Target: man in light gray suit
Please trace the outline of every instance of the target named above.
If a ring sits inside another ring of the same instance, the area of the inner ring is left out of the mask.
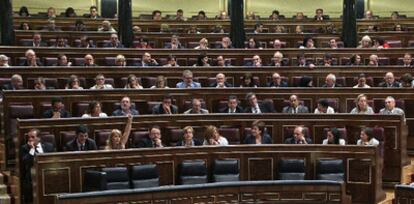
[[[301,105],[297,96],[295,95],[291,95],[289,99],[290,101],[290,105],[283,108],[282,113],[309,113],[309,111],[308,107]]]
[[[387,96],[385,100],[385,108],[381,109],[379,113],[379,114],[386,115],[404,115],[404,111],[396,106],[396,104],[395,99],[391,96]]]

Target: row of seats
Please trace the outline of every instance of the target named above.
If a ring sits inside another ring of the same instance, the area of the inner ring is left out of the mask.
[[[95,191],[119,189],[140,188],[156,187],[160,185],[159,172],[155,164],[148,164],[146,165],[132,166],[129,171],[128,167],[110,167],[102,168],[101,171],[91,170],[87,170],[84,177],[84,191]],[[185,185],[200,184],[211,182],[228,182],[240,180],[240,168],[238,160],[215,160],[210,175],[205,160],[185,160],[179,165],[178,176],[179,184]],[[278,180],[306,180],[306,167],[304,159],[282,159],[278,161]],[[318,180],[323,180],[344,181],[344,166],[342,160],[335,160],[318,160],[316,166],[316,175]]]
[[[297,48],[303,44],[303,40],[296,41],[296,44],[292,45],[289,42],[281,40],[281,44],[282,48]],[[401,40],[388,40],[384,41],[389,45],[390,48],[402,48],[403,46]],[[187,41],[189,42],[182,41],[181,45],[186,48],[192,49],[200,45],[199,41]],[[33,39],[20,39],[17,45],[24,46],[33,46]],[[81,39],[76,39],[71,42],[67,39],[65,39],[67,45],[71,46],[76,48],[81,46]],[[258,41],[260,47],[265,48],[273,48],[273,41],[262,41]],[[95,46],[103,48],[110,43],[110,40],[97,40]],[[209,43],[209,48],[221,48],[221,41],[214,41]],[[322,48],[329,48],[329,41],[327,40],[319,43],[317,39],[315,44],[320,46]],[[50,39],[46,41],[48,46],[56,46],[56,39]],[[171,41],[163,41],[160,48],[170,47]],[[152,48],[156,48],[157,43],[153,40],[149,40],[148,43]],[[343,48],[345,44],[341,41],[337,41],[338,48]],[[414,47],[414,40],[408,40],[408,47]],[[132,46],[136,47],[140,45],[140,41],[134,40]],[[247,47],[249,41],[245,41],[245,46]]]
[[[229,141],[229,144],[233,145],[242,144],[246,136],[251,134],[251,128],[244,128],[223,126],[218,128],[219,133]],[[57,151],[64,151],[64,145],[76,137],[75,131],[62,131],[59,136],[61,144],[57,144],[56,136],[49,132],[41,132],[40,137],[42,141],[53,144],[57,149]],[[176,127],[165,127],[162,131],[164,145],[171,146],[176,146],[178,142],[183,139],[183,130]],[[96,130],[89,138],[94,139],[99,149],[105,149],[106,143],[110,136],[111,130],[102,129],[104,130]],[[127,146],[132,147],[137,147],[140,141],[144,138],[149,138],[149,132],[145,129],[139,129],[131,132],[129,143]],[[356,141],[347,141],[351,138],[359,138],[359,132],[348,132],[346,128],[342,127],[337,129],[340,134],[340,138],[343,139],[351,144],[356,144]],[[193,126],[194,132],[194,138],[200,141],[204,141],[204,128],[199,126]],[[378,141],[383,142],[384,140],[384,128],[380,127],[373,127],[373,134]],[[294,127],[285,127],[283,130],[284,139],[293,137]],[[316,143],[322,143],[322,141],[315,141],[315,137],[309,129],[309,127],[305,127],[305,137],[310,138]],[[266,132],[271,136],[273,131],[272,128],[268,127]],[[324,127],[324,137],[325,139],[329,129]]]
[[[401,57],[397,59],[392,59],[389,57],[379,57],[378,62],[380,66],[395,65],[404,65],[403,58]],[[116,57],[106,57],[104,58],[99,58],[95,59],[95,64],[102,66],[116,66]],[[244,58],[242,64],[237,64],[235,58],[226,58],[226,65],[239,66],[247,66],[251,65],[253,60],[251,56],[246,58]],[[189,58],[177,57],[176,60],[177,64],[181,66],[194,66],[197,62],[197,58]],[[340,59],[336,58],[332,58],[332,66],[344,66],[351,65],[351,61],[350,57],[341,57]],[[47,66],[51,66],[56,65],[58,60],[57,57],[42,57],[40,61],[43,65]],[[298,60],[296,57],[290,59],[286,57],[282,59],[282,66],[298,66]],[[85,66],[85,61],[83,57],[75,57],[67,59],[72,63],[72,66]],[[314,58],[306,57],[306,64],[324,65],[324,59],[321,57]],[[141,64],[141,58],[126,58],[126,66],[135,66]],[[9,58],[10,65],[18,66],[24,63],[26,59],[25,57],[17,57],[13,62],[13,58]],[[166,65],[169,59],[161,57],[156,59],[160,66]],[[271,57],[267,58],[262,58],[263,66],[271,66],[272,61]],[[213,58],[209,58],[209,62],[211,66],[217,66],[217,60]],[[368,65],[369,58],[363,58],[363,64],[359,66]]]

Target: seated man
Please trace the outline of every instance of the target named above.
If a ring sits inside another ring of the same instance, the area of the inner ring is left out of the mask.
[[[299,100],[297,96],[295,95],[291,95],[289,99],[290,103],[290,105],[283,108],[283,113],[309,113],[308,107],[301,105]]]
[[[147,52],[145,52],[142,56],[142,58],[141,62],[137,64],[137,66],[146,67],[155,66],[159,66],[159,64],[156,60],[152,58],[151,54]]]
[[[76,133],[76,138],[68,142],[65,146],[65,151],[82,151],[97,150],[97,146],[94,140],[88,138],[88,134],[89,130],[87,126],[82,124],[77,128]]]
[[[34,157],[38,154],[46,153],[55,151],[53,144],[42,142],[39,137],[40,131],[37,129],[31,129],[27,134],[27,143],[22,146],[20,150],[21,162],[21,173],[22,189],[25,203],[32,202],[33,198],[32,186],[31,169],[33,166],[34,161]]]
[[[396,81],[393,73],[391,72],[387,72],[384,77],[384,82],[382,82],[377,86],[382,87],[394,88],[401,87],[401,84],[397,81]]]
[[[44,112],[43,114],[43,118],[67,118],[71,117],[71,114],[67,111],[64,108],[63,99],[59,97],[54,97],[53,99],[52,97],[51,103],[52,107]]]
[[[90,12],[87,16],[88,18],[95,19],[100,18],[100,16],[98,14],[97,7],[95,6],[91,6],[90,8]]]
[[[296,126],[293,133],[293,137],[290,137],[285,140],[285,144],[312,144],[312,140],[309,138],[305,137],[306,131],[305,133],[305,128],[302,126]]]
[[[185,47],[180,43],[179,38],[177,35],[172,35],[170,43],[165,46],[164,48],[169,49],[181,49]]]
[[[332,114],[336,112],[334,110],[331,106],[330,108],[328,101],[325,99],[320,99],[318,102],[317,107],[314,112],[316,114],[321,114],[325,113],[328,114]]]
[[[280,52],[278,51],[274,53],[271,64],[269,66],[279,67],[284,66],[283,61],[283,54]]]
[[[152,112],[152,114],[178,114],[178,110],[177,106],[173,105],[172,104],[173,97],[170,95],[164,95],[162,103],[153,107]]]
[[[238,104],[238,100],[236,96],[232,95],[231,94],[228,98],[228,100],[227,107],[218,111],[221,113],[243,113],[243,109]]]
[[[379,114],[386,115],[404,115],[404,111],[396,106],[396,104],[395,99],[391,96],[387,96],[385,100],[385,108],[381,109],[379,113]]]
[[[228,37],[223,37],[221,43],[218,48],[225,49],[229,49],[234,48],[232,44],[232,42],[230,38]]]
[[[161,148],[165,146],[162,144],[162,140],[161,129],[159,126],[152,126],[150,130],[149,138],[145,138],[145,137],[140,140],[137,146],[139,148],[152,148],[150,147],[157,148]]]
[[[192,108],[191,108],[183,113],[186,114],[208,114],[209,112],[208,110],[204,109],[201,107],[201,103],[200,99],[198,99],[194,98],[192,101]]]
[[[282,47],[282,43],[279,39],[275,39],[273,42],[273,48],[276,49],[281,49]]]
[[[47,43],[43,41],[42,42],[41,34],[39,33],[34,33],[33,36],[32,41],[33,39],[33,45],[31,46],[36,47],[47,47]]]
[[[2,90],[16,90],[23,89],[23,80],[21,76],[22,75],[16,74],[15,74],[11,77],[11,81],[10,82],[5,84],[2,86]]]
[[[0,67],[4,67],[2,68],[6,67],[10,67],[9,63],[8,65],[9,59],[6,55],[0,55]]]
[[[104,20],[99,28],[98,27],[98,32],[111,32],[115,33],[117,32],[113,26],[112,26],[110,21],[106,20]]]
[[[127,116],[128,114],[135,115],[139,115],[139,111],[134,108],[133,108],[129,97],[125,96],[126,97],[123,97],[120,104],[120,108],[119,108],[112,113],[112,116]]]
[[[105,84],[105,78],[103,74],[98,74],[95,78],[95,85],[90,88],[91,89],[113,89],[113,86],[110,84]]]
[[[271,81],[266,85],[269,87],[274,87],[272,88],[281,87],[288,87],[288,85],[284,80],[283,82],[279,73],[275,72],[276,73],[273,73]]]
[[[210,87],[221,88],[233,87],[233,85],[227,82],[226,83],[226,78],[224,74],[222,73],[218,73],[216,76],[216,82],[215,82],[211,84],[210,83]]]
[[[201,84],[193,81],[193,73],[189,70],[184,70],[182,75],[183,81],[176,84],[176,88],[200,88],[201,86]]]
[[[262,67],[263,66],[261,58],[259,55],[255,55],[252,57],[252,61],[248,62],[247,62],[245,66],[260,67]]]
[[[255,94],[250,92],[246,94],[246,100],[248,103],[248,108],[247,106],[244,110],[245,113],[252,113],[256,114],[267,113],[273,113],[275,112],[274,108],[267,103],[258,103],[257,99]]]
[[[321,87],[330,88],[341,87],[341,85],[336,83],[336,76],[333,74],[331,73],[327,75],[325,80],[325,84]]]
[[[91,67],[98,66],[98,65],[94,63],[94,57],[90,54],[86,54],[84,58],[84,64],[81,66]]]
[[[110,48],[124,48],[123,44],[119,41],[118,36],[118,35],[114,33],[112,34],[111,34],[110,38],[110,42],[106,43],[103,47]]]
[[[413,67],[413,62],[411,54],[407,53],[404,54],[403,62],[403,66],[406,67]]]
[[[28,49],[25,53],[25,58],[26,58],[24,62],[19,65],[20,66],[26,66],[35,67],[44,65],[40,62],[40,61],[36,56],[36,54],[32,49]]]

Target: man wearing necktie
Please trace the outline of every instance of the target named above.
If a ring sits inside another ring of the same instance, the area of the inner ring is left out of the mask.
[[[65,146],[65,151],[80,151],[97,150],[97,146],[94,140],[88,138],[88,133],[89,131],[86,125],[81,125],[77,128],[76,133],[76,138],[68,142]]]
[[[243,113],[243,109],[238,105],[239,102],[237,97],[234,95],[230,95],[228,98],[227,105],[226,107],[219,110],[218,111],[218,112],[223,113],[233,114],[234,113]]]
[[[30,171],[33,165],[34,157],[39,154],[50,152],[54,152],[55,150],[52,144],[45,142],[41,142],[39,137],[40,131],[37,129],[31,129],[27,134],[27,143],[22,146],[20,150],[21,162],[21,176],[20,174],[23,197],[25,203],[30,203],[33,199],[32,194],[33,196],[32,187],[32,180]]]
[[[305,137],[306,131],[306,129],[302,126],[296,126],[293,133],[293,137],[288,138],[285,140],[285,144],[311,144],[312,142],[313,141],[309,138]]]

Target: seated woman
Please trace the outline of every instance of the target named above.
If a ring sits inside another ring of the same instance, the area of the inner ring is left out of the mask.
[[[204,139],[203,145],[215,145],[224,146],[228,145],[228,142],[226,138],[220,135],[216,127],[212,125],[208,125],[210,126],[207,126],[205,131],[204,134],[205,141]]]
[[[155,85],[154,85],[149,88],[170,88],[167,85],[167,80],[163,75],[159,75],[156,80]]]
[[[251,128],[251,134],[247,135],[244,141],[244,144],[272,144],[272,140],[270,136],[266,133],[265,123],[263,121],[257,120],[253,122]]]
[[[374,137],[373,130],[372,128],[363,128],[360,133],[360,138],[357,142],[357,145],[368,146],[377,146],[379,145],[379,141]]]
[[[137,78],[134,74],[130,74],[128,77],[126,87],[125,85],[125,89],[143,89],[143,88],[140,84]]]
[[[198,56],[196,64],[192,65],[194,66],[199,67],[208,67],[210,66],[209,62],[209,58],[208,57],[205,53],[202,53]]]
[[[201,142],[196,139],[193,138],[194,129],[190,126],[187,126],[183,128],[183,139],[177,143],[177,146],[183,146],[187,147],[196,146],[201,146],[202,144]]]
[[[125,149],[125,144],[127,143],[131,130],[132,126],[133,116],[130,114],[127,115],[128,118],[123,135],[121,131],[117,129],[113,129],[111,132],[110,136],[106,142],[105,150],[121,149]]]
[[[359,96],[358,94],[356,101],[355,99],[356,107],[352,109],[351,114],[374,114],[374,112],[372,108],[368,105],[367,100],[367,96],[364,94],[360,94]]]
[[[71,75],[65,88],[66,89],[82,89],[84,88],[80,86],[80,82],[79,78],[75,75]]]
[[[86,113],[82,115],[82,118],[99,117],[108,117],[106,113],[102,112],[101,106],[102,107],[101,103],[96,101],[92,101],[94,102],[89,103],[88,109],[88,113]]]
[[[257,86],[254,81],[253,78],[252,74],[250,73],[246,73],[242,78],[242,85],[241,83],[240,87],[252,87],[257,88]]]
[[[336,128],[331,128],[327,133],[327,138],[323,140],[323,143],[321,143],[325,145],[329,144],[346,145],[346,141],[344,139],[340,138],[340,133],[338,129]]]

